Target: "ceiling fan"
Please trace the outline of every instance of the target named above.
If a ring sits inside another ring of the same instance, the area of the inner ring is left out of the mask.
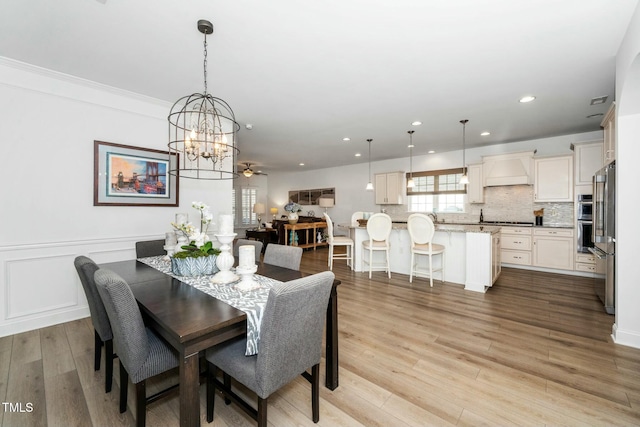
[[[243,175],[248,178],[249,178],[255,174],[256,175],[268,175],[265,173],[263,173],[259,171],[254,171],[251,167],[252,164],[250,163],[242,163],[247,166],[246,167],[243,171]]]

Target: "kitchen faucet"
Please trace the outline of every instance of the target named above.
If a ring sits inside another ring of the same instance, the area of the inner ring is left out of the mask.
[[[431,217],[434,223],[437,223],[438,221],[437,214],[434,212],[429,212],[431,213],[426,214]]]

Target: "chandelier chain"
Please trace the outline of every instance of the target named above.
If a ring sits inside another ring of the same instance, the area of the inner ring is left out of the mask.
[[[207,41],[206,32],[204,35],[204,59],[203,63],[204,83],[204,95],[206,96],[208,92],[207,87],[207,58],[208,54],[207,47]]]

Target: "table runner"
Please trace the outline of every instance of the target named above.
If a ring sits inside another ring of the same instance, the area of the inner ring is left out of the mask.
[[[234,287],[240,281],[227,284],[213,284],[210,280],[211,276],[178,276],[173,274],[171,270],[171,263],[166,256],[153,256],[155,257],[138,258],[139,261],[181,281],[226,303],[246,313],[247,317],[247,339],[246,356],[254,355],[258,353],[260,334],[260,325],[270,290],[273,286],[283,282],[263,276],[255,274],[254,277],[260,285],[258,288],[248,291],[240,291]]]

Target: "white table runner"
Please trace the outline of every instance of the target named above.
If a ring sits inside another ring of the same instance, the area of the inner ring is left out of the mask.
[[[273,286],[283,282],[256,274],[254,277],[260,286],[250,291],[240,291],[234,286],[240,281],[227,284],[213,284],[210,280],[211,276],[178,276],[173,274],[171,270],[171,264],[166,256],[154,256],[156,257],[139,258],[138,261],[150,266],[222,301],[246,313],[247,317],[247,341],[246,356],[258,354],[261,321],[268,297],[269,291]]]

